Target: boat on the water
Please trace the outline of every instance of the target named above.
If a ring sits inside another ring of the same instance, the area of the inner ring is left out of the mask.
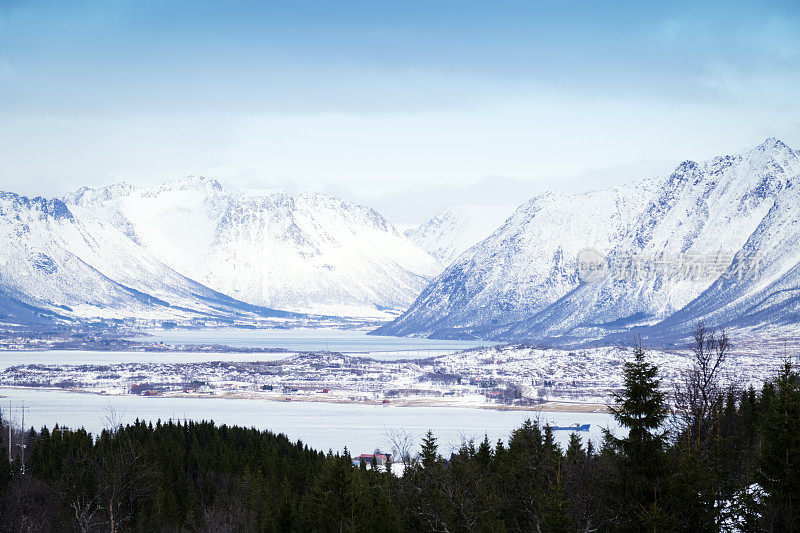
[[[576,423],[569,426],[550,426],[551,429],[555,431],[561,430],[566,431],[589,431],[590,427],[590,424],[580,424]]]

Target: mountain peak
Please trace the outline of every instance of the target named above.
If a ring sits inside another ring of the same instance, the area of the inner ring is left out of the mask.
[[[98,188],[93,188],[84,186],[71,193],[66,194],[62,199],[66,204],[74,205],[79,204],[88,205],[101,203],[110,199],[129,195],[134,188],[133,186],[123,181],[118,183]]]
[[[770,137],[755,147],[751,152],[757,152],[776,153],[786,155],[796,155],[794,151],[787,145],[779,139],[774,137]]]
[[[581,194],[540,194],[526,204],[495,232],[447,267],[402,316],[379,331],[391,335],[475,336],[498,339],[604,336],[612,328],[624,329],[639,324],[658,323],[702,297],[704,303],[688,315],[695,322],[713,311],[716,317],[728,319],[726,306],[736,305],[736,313],[750,313],[755,302],[776,309],[786,299],[796,297],[798,262],[796,242],[800,242],[796,189],[800,173],[800,156],[774,137],[748,150],[706,161],[682,161],[670,175],[622,187]],[[755,257],[766,274],[757,281],[730,291],[731,297],[721,297],[710,287],[727,268],[736,277],[736,267],[721,263],[719,257]],[[580,270],[587,258],[618,272],[595,283],[584,283]],[[718,264],[715,272],[686,271],[688,257]],[[736,303],[740,295],[750,298],[746,303]],[[789,274],[779,282],[771,282],[785,272]]]
[[[511,216],[515,208],[511,206],[491,206],[457,205],[449,208],[435,216],[425,223],[415,228],[408,230],[405,234],[414,242],[437,259],[443,265],[449,265],[463,253],[489,236]]]
[[[213,191],[220,192],[224,190],[222,186],[216,179],[203,176],[186,175],[182,177],[167,181],[160,188],[163,190],[197,190],[209,192]]]
[[[38,196],[32,198],[11,192],[0,191],[0,200],[4,200],[16,208],[37,211],[56,220],[72,220],[73,216],[71,212],[61,199],[55,198],[50,199]],[[2,209],[0,209],[0,214],[2,214]]]

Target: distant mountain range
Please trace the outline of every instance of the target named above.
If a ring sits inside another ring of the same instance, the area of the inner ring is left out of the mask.
[[[172,270],[115,228],[110,222],[85,211],[77,216],[59,199],[28,198],[11,193],[0,193],[0,316],[0,320],[25,324],[72,318],[118,318],[133,317],[162,319],[210,317],[280,317],[287,313],[249,305],[212,290]]]
[[[11,193],[0,193],[0,320],[23,322],[61,318],[145,318],[186,320],[190,318],[287,316],[286,311],[342,316],[383,317],[403,311],[442,267],[436,260],[417,247],[372,209],[325,195],[290,195],[280,192],[248,193],[229,192],[213,179],[186,178],[149,188],[120,184],[98,189],[84,188],[61,199],[28,198]]]
[[[418,227],[407,230],[405,235],[445,266],[449,265],[464,252],[488,237],[514,212],[514,208],[509,206],[488,206],[462,205],[449,208]]]
[[[621,187],[576,194],[544,194],[531,199],[486,239],[463,253],[427,287],[406,313],[378,330],[378,334],[568,341],[611,338],[637,330],[653,337],[683,337],[698,319],[720,326],[736,327],[800,323],[800,155],[777,139],[770,140],[741,154],[718,157],[702,163],[684,161],[670,175]]]
[[[771,138],[754,149],[700,163],[684,161],[669,175],[623,186],[577,194],[543,193],[518,208],[454,206],[404,235],[373,209],[326,195],[228,191],[213,179],[188,177],[153,187],[135,187],[124,183],[96,189],[83,188],[60,199],[29,198],[12,193],[0,194],[0,323],[47,323],[54,320],[139,318],[156,320],[302,318],[307,314],[392,320],[377,330],[376,334],[561,342],[614,341],[634,330],[654,338],[681,338],[699,320],[727,328],[800,324],[800,155],[778,140]]]

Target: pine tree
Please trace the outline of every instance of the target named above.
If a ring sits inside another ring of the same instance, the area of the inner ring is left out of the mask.
[[[475,457],[476,462],[483,467],[486,468],[488,467],[493,457],[493,453],[491,445],[487,435],[485,435],[484,439],[479,446],[477,451]]]
[[[554,533],[575,531],[574,519],[569,515],[569,501],[565,496],[562,484],[560,482],[550,487],[544,499],[544,510],[541,522],[541,527],[537,529]]]
[[[634,360],[624,364],[624,389],[615,395],[616,406],[611,407],[612,415],[621,426],[628,430],[628,436],[619,439],[607,432],[606,439],[611,448],[617,455],[618,475],[616,493],[621,498],[620,507],[630,506],[635,523],[628,526],[638,528],[658,520],[660,516],[658,502],[662,479],[665,472],[667,433],[662,427],[668,414],[664,391],[659,390],[658,368],[645,360],[645,353],[641,346],[637,345],[634,352]]]
[[[404,478],[408,483],[408,487],[411,491],[412,522],[409,529],[439,530],[450,530],[448,514],[451,509],[451,502],[447,501],[444,489],[447,481],[447,474],[444,467],[444,462],[438,453],[437,440],[429,429],[422,443],[420,460]]]
[[[580,436],[575,433],[571,433],[570,438],[566,452],[566,459],[573,463],[586,458],[586,454],[582,446],[582,442]]]
[[[434,436],[432,431],[428,430],[424,439],[423,440],[421,448],[421,462],[423,468],[428,469],[436,465],[439,461],[437,440]]]
[[[794,371],[790,362],[786,362],[771,387],[764,386],[764,410],[761,430],[762,442],[758,481],[767,494],[765,518],[771,524],[767,527],[785,531],[800,531],[800,433],[797,428],[800,423],[800,376]]]
[[[391,474],[392,472],[392,468],[393,456],[387,452],[386,456],[385,469],[385,470],[387,474]]]

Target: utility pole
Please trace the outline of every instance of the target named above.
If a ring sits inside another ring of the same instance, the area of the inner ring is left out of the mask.
[[[25,459],[25,423],[24,419],[25,413],[24,401],[23,400],[21,410],[22,408],[22,421],[21,419],[22,427],[21,425],[22,430],[21,453],[21,462],[23,471],[24,473]]]
[[[8,447],[9,459],[9,463],[11,462],[12,458],[12,404],[10,399],[9,402],[9,419],[8,424],[9,430]]]

